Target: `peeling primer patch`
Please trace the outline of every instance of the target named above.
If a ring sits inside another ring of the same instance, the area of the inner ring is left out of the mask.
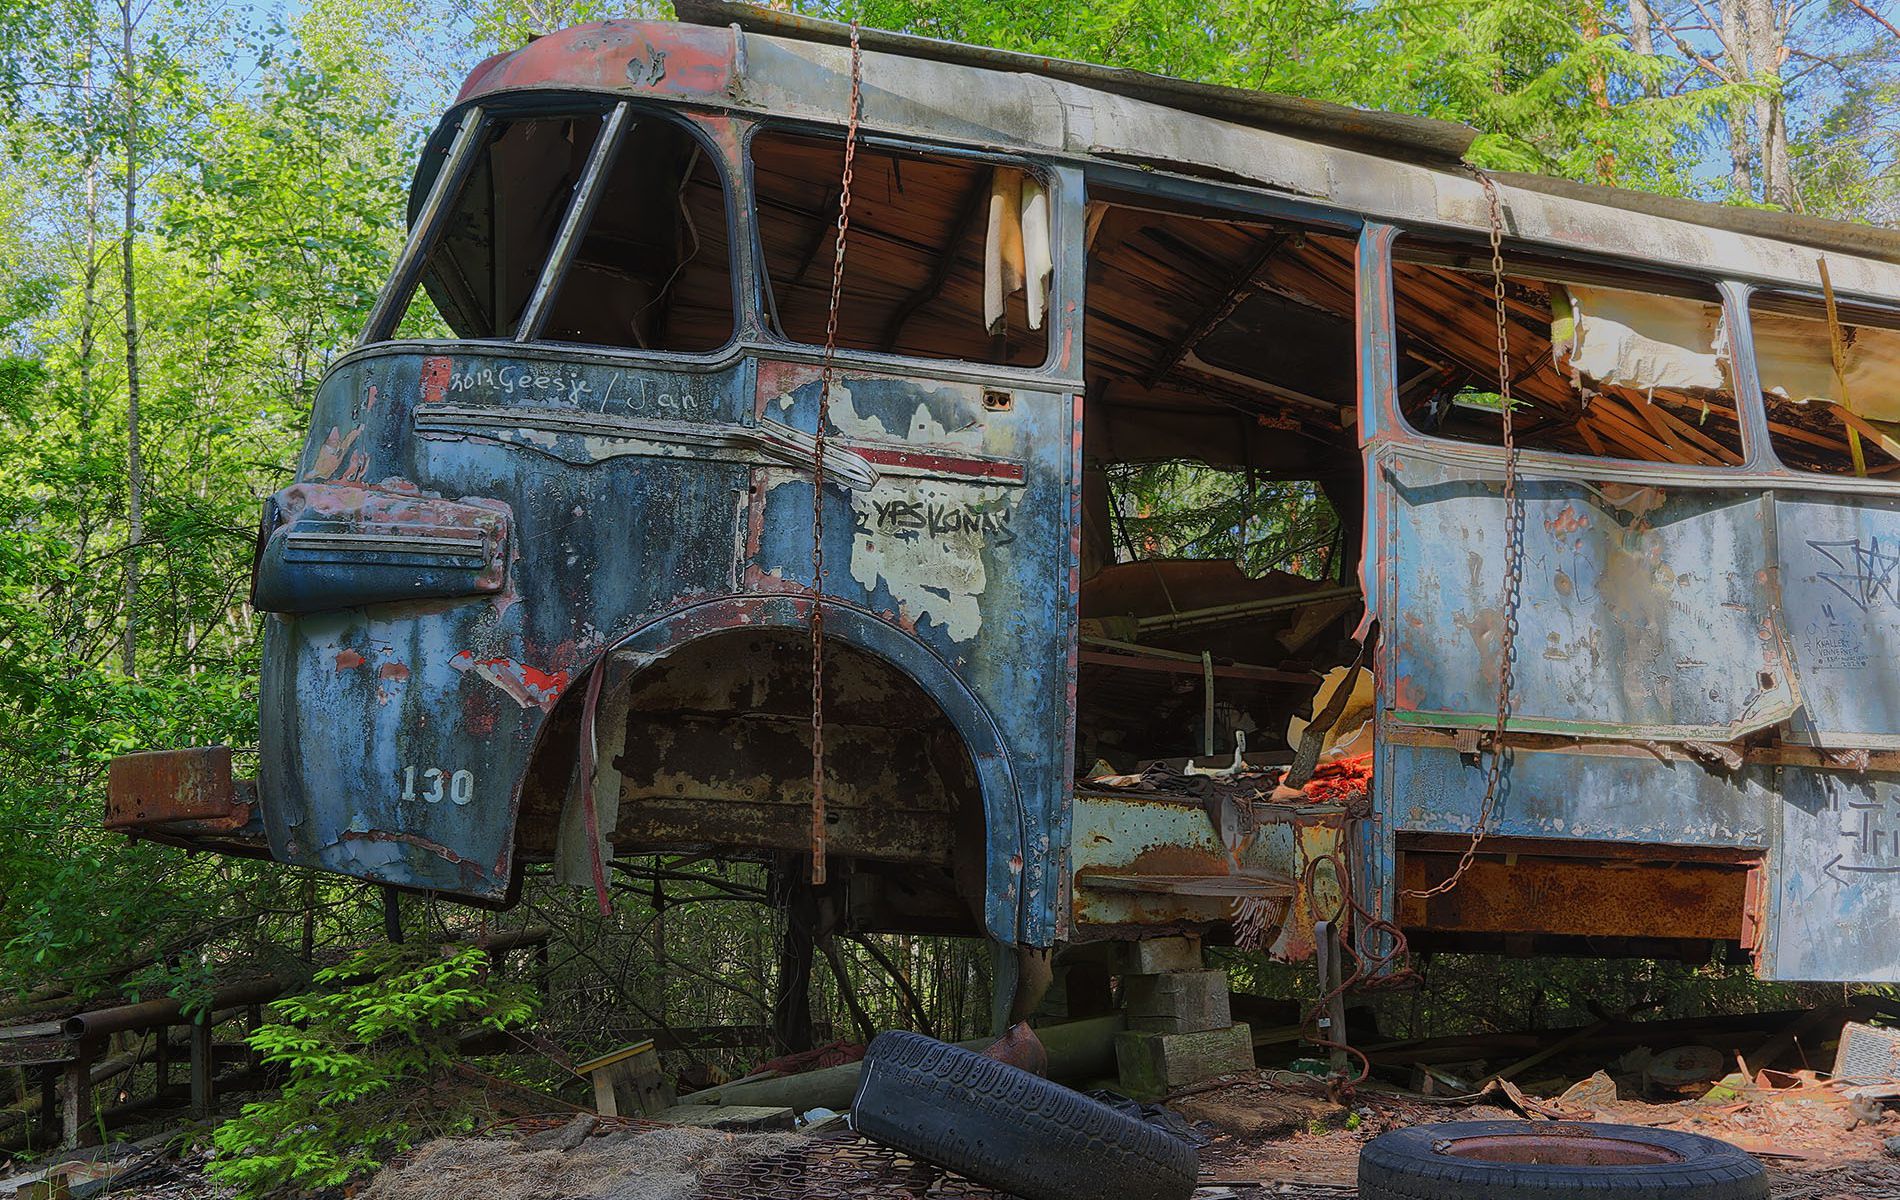
[[[988,584],[983,555],[987,547],[1007,545],[1017,537],[1011,528],[1013,490],[895,479],[851,495],[855,521],[850,561],[851,578],[873,593],[881,579],[900,606],[904,623],[920,623],[927,617],[943,627],[951,642],[966,642],[978,635],[982,622],[980,599]]]
[[[465,650],[451,658],[450,667],[461,672],[471,672],[503,691],[523,708],[537,707],[550,712],[569,681],[569,672],[564,670],[550,673],[508,658],[476,659],[472,652]]]
[[[424,404],[440,403],[449,388],[453,373],[453,362],[448,356],[433,356],[423,359],[420,372],[420,401]]]
[[[934,417],[920,397],[912,410],[908,428],[891,428],[880,414],[863,415],[847,382],[839,381],[833,384],[834,396],[829,411],[832,423],[842,438],[878,441],[899,440],[910,444],[954,447],[971,452],[980,452],[984,446],[985,430],[979,421],[953,430],[947,428]],[[791,398],[788,392],[779,399],[783,407]]]
[[[335,670],[339,673],[360,667],[366,662],[365,657],[359,652],[350,648],[346,648],[336,653],[335,658]]]

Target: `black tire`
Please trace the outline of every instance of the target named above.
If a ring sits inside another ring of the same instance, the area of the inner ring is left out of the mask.
[[[1414,1126],[1369,1141],[1360,1154],[1358,1178],[1361,1200],[1523,1200],[1768,1200],[1769,1183],[1762,1165],[1739,1148],[1709,1137],[1670,1130],[1613,1124],[1473,1121]],[[1452,1154],[1450,1146],[1476,1138],[1528,1136],[1552,1138],[1591,1137],[1648,1147],[1673,1160],[1616,1165],[1573,1165],[1556,1162],[1497,1161]]]
[[[1063,1086],[973,1052],[917,1034],[892,1031],[877,1035],[866,1052],[851,1115],[853,1127],[865,1136],[919,1159],[1029,1200],[1187,1200],[1198,1180],[1198,1154],[1195,1147],[1159,1128],[1123,1114]]]

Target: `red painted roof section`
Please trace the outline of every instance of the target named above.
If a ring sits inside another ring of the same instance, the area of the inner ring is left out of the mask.
[[[457,103],[491,93],[520,89],[569,89],[727,98],[733,83],[734,35],[730,29],[651,21],[615,20],[577,26],[536,39],[523,48],[487,59],[471,73],[457,97]]]

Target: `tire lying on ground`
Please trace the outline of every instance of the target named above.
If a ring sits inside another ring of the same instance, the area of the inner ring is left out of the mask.
[[[1762,1165],[1740,1149],[1713,1138],[1663,1129],[1609,1124],[1500,1121],[1467,1121],[1416,1126],[1377,1137],[1361,1150],[1358,1175],[1360,1200],[1574,1200],[1767,1200],[1770,1188]]]
[[[916,1158],[1029,1200],[1187,1200],[1199,1177],[1196,1148],[1159,1128],[1123,1114],[1063,1086],[973,1052],[910,1032],[886,1032],[875,1037],[865,1056],[851,1113],[852,1126],[865,1136]]]

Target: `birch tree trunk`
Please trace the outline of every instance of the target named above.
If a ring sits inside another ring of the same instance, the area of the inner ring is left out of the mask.
[[[1780,91],[1781,67],[1785,57],[1786,31],[1778,18],[1773,0],[1743,0],[1746,27],[1748,31],[1750,78],[1764,90],[1754,101],[1755,129],[1759,150],[1764,201],[1774,204],[1791,205],[1793,198],[1791,170],[1788,161],[1785,108]]]
[[[1753,77],[1748,64],[1750,47],[1743,9],[1744,0],[1720,0],[1721,27],[1718,32],[1724,51],[1724,62],[1729,82],[1743,82]],[[1730,179],[1732,192],[1740,198],[1753,198],[1752,149],[1749,136],[1747,108],[1738,102],[1729,105],[1727,117],[1731,163]]]
[[[124,106],[123,119],[124,146],[123,225],[121,244],[127,399],[127,481],[128,535],[126,553],[121,665],[126,676],[137,674],[137,610],[140,583],[139,562],[143,532],[144,475],[140,440],[140,334],[137,315],[137,282],[135,258],[138,187],[139,96],[136,76],[134,0],[120,0],[120,72]]]

